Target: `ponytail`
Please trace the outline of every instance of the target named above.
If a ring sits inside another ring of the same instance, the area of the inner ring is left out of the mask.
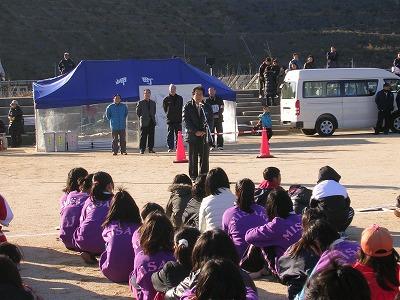
[[[192,254],[194,246],[200,235],[200,231],[196,228],[192,227],[184,227],[179,230],[176,234],[174,238],[175,249],[174,254],[178,262],[184,266],[188,270],[192,270]]]
[[[107,186],[110,184],[114,185],[112,178],[108,173],[100,171],[100,172],[95,173],[93,176],[93,183],[90,196],[91,194],[92,201],[104,201],[109,199],[114,195],[108,191],[107,190]]]
[[[240,209],[241,210],[248,213],[252,213],[253,209],[251,207],[253,203],[254,205],[254,196],[255,186],[252,180],[248,179],[249,178],[244,178],[236,183],[235,189],[236,193],[237,201],[237,205]]]
[[[80,178],[78,181],[80,191],[83,192],[90,191],[92,188],[93,182],[93,178],[94,174],[90,174],[83,178]]]

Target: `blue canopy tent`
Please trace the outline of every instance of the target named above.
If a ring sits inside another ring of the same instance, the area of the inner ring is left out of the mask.
[[[41,150],[46,149],[45,133],[73,131],[78,133],[80,145],[84,142],[97,142],[102,141],[108,148],[111,140],[109,128],[103,117],[105,107],[111,102],[114,95],[119,93],[124,101],[131,103],[127,122],[128,140],[135,141],[137,136],[137,123],[135,111],[135,102],[139,101],[144,88],[150,88],[152,93],[152,99],[156,101],[158,107],[157,110],[156,147],[162,147],[165,143],[166,125],[165,116],[162,106],[162,101],[168,92],[168,85],[172,83],[176,85],[179,93],[183,96],[185,101],[190,99],[193,86],[201,84],[206,90],[211,86],[216,88],[217,94],[225,100],[224,119],[224,131],[236,133],[236,93],[219,80],[177,58],[175,59],[135,60],[81,61],[76,68],[67,74],[33,83],[33,90],[35,106],[37,149]]]
[[[138,101],[140,98],[138,87],[142,85],[164,85],[172,83],[177,84],[200,84],[206,89],[211,86],[215,87],[219,96],[226,100],[234,101],[236,97],[236,93],[218,79],[186,63],[178,58],[173,59],[139,60],[87,61],[81,61],[75,69],[68,74],[54,78],[42,80],[33,83],[34,100],[36,109],[41,109],[67,107],[110,102],[113,96],[118,93],[125,101],[132,102]]]

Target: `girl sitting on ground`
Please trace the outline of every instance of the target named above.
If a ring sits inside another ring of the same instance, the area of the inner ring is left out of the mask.
[[[165,264],[169,261],[175,261],[173,253],[173,225],[165,214],[151,213],[147,217],[139,230],[141,251],[135,255],[134,262],[134,268],[129,278],[129,283],[134,297],[138,300],[153,300],[157,292],[154,288],[151,279],[152,274],[162,269]]]
[[[91,190],[90,197],[86,200],[81,213],[80,223],[74,233],[73,238],[74,247],[81,251],[81,255],[85,262],[91,264],[97,263],[96,256],[98,256],[105,251],[105,243],[102,236],[103,227],[102,226],[105,220],[109,210],[111,200],[113,196],[114,183],[111,176],[105,172],[96,172],[93,177],[93,185]]]
[[[139,210],[134,200],[128,192],[122,189],[120,189],[114,196],[107,216],[105,221],[102,225],[104,229],[102,235],[107,248],[102,254],[99,261],[100,269],[106,278],[116,283],[128,282],[129,276],[133,269],[134,265],[134,252],[131,243],[133,233],[138,229],[141,224],[141,220]]]
[[[60,208],[62,209],[64,205],[68,195],[70,192],[75,191],[79,192],[79,180],[86,177],[88,175],[88,171],[84,168],[78,167],[79,168],[74,168],[69,171],[65,188],[63,189],[63,193],[59,200],[60,204]]]
[[[354,267],[356,269],[362,273],[367,281],[371,292],[371,299],[391,300],[396,298],[399,292],[400,280],[400,271],[399,264],[400,258],[398,253],[393,248],[393,239],[389,231],[385,228],[374,225],[364,230],[361,237],[361,248],[358,259]]]
[[[73,234],[79,225],[82,208],[86,200],[89,198],[91,189],[92,188],[93,174],[90,174],[83,178],[79,178],[78,182],[79,186],[79,191],[71,191],[68,195],[66,199],[63,203],[61,210],[60,231],[60,238],[68,250],[78,250],[74,247],[73,240]]]
[[[199,229],[192,227],[184,227],[176,233],[174,239],[174,254],[176,261],[167,262],[160,271],[152,274],[152,282],[156,291],[163,293],[176,286],[184,279],[188,276],[192,269],[192,252],[195,244],[200,235]]]
[[[278,260],[289,247],[300,239],[302,231],[301,222],[301,217],[293,212],[293,204],[287,192],[282,189],[277,189],[270,192],[267,199],[267,215],[269,222],[261,226],[256,227],[247,231],[245,235],[245,241],[250,244],[263,249],[268,267],[272,274],[276,274],[275,266]]]
[[[174,177],[172,185],[168,188],[171,194],[165,210],[167,215],[172,222],[175,228],[181,227],[182,223],[182,216],[184,211],[188,204],[188,203],[192,196],[192,182],[190,178],[185,174],[179,174]]]
[[[206,175],[202,174],[197,177],[192,187],[192,197],[184,211],[182,217],[182,221],[184,225],[199,228],[199,212],[202,200],[206,196],[205,191],[205,187]]]
[[[152,213],[156,213],[165,214],[164,208],[158,204],[153,202],[148,202],[142,209],[141,213],[140,214],[143,221],[147,218],[148,215]],[[136,229],[132,236],[132,244],[133,250],[135,255],[142,250],[140,246],[140,234],[139,230],[141,228],[139,228],[137,229]]]

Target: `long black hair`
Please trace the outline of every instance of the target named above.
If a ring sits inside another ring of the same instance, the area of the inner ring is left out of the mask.
[[[399,266],[400,258],[398,253],[393,249],[391,254],[387,256],[383,257],[374,257],[366,255],[360,248],[359,257],[359,261],[363,264],[368,266],[372,268],[375,274],[378,285],[383,289],[389,291],[398,290],[399,284],[398,274],[399,270]]]
[[[205,185],[206,193],[207,197],[209,195],[217,195],[221,193],[220,189],[224,188],[229,189],[230,187],[229,181],[228,177],[226,173],[222,168],[218,167],[210,170],[207,175]]]
[[[163,207],[156,203],[152,202],[147,202],[143,207],[140,213],[142,220],[144,221],[149,214],[152,213],[156,212],[161,214],[165,214],[165,211]]]
[[[81,167],[76,167],[78,168],[74,168],[69,171],[65,187],[62,192],[69,193],[73,191],[79,191],[79,181],[81,178],[85,178],[88,174],[87,170]]]
[[[266,209],[268,218],[271,222],[275,217],[278,217],[286,219],[293,211],[293,203],[290,197],[286,191],[280,188],[273,190],[269,193],[267,198],[267,202]]]
[[[246,300],[246,288],[238,266],[231,261],[226,259],[211,259],[204,265],[199,274],[196,287],[196,300],[222,299],[239,300]]]
[[[143,224],[139,229],[140,241],[140,246],[142,247],[144,254],[149,255],[155,254],[160,251],[173,251],[173,236],[174,232],[172,223],[165,214],[162,214],[154,212],[149,214],[146,218]]]
[[[93,178],[94,174],[88,174],[86,177],[82,178],[81,177],[78,181],[79,186],[79,190],[82,192],[90,192],[92,188],[93,182]]]
[[[326,221],[322,220],[318,220],[316,221],[312,221],[307,228],[303,233],[299,241],[292,245],[289,251],[289,255],[292,257],[298,257],[302,251],[311,251],[321,256],[322,252],[328,249],[331,244],[336,240],[340,238],[340,236],[336,230]]]
[[[248,213],[252,213],[254,211],[253,210],[250,205],[254,204],[254,197],[255,185],[253,181],[248,178],[244,178],[237,182],[235,188],[236,195],[237,199],[236,201],[237,205],[240,209],[241,210]]]
[[[139,209],[136,203],[130,194],[125,190],[121,188],[114,196],[108,213],[106,218],[103,224],[103,227],[107,226],[112,221],[118,221],[121,223],[130,223],[141,224],[141,219]]]
[[[23,289],[23,286],[21,277],[16,264],[7,256],[5,255],[0,255],[0,282],[3,284],[8,284],[18,288]]]
[[[179,262],[188,270],[192,270],[192,254],[194,246],[200,235],[200,231],[194,227],[182,227],[175,235],[174,240],[175,246],[174,255]]]
[[[93,177],[93,183],[91,192],[91,196],[93,201],[104,201],[109,200],[112,196],[112,192],[111,194],[108,190],[107,192],[107,187],[110,183],[113,187],[114,185],[113,180],[111,176],[107,173],[102,171],[95,173]]]

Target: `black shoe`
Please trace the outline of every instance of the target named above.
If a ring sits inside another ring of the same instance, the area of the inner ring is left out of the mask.
[[[144,150],[140,150],[140,154],[144,154]]]
[[[121,152],[121,155],[127,155],[127,152]]]
[[[118,154],[114,152],[113,155],[116,156]]]
[[[149,151],[147,152],[152,153],[156,153],[153,149],[149,149]]]

